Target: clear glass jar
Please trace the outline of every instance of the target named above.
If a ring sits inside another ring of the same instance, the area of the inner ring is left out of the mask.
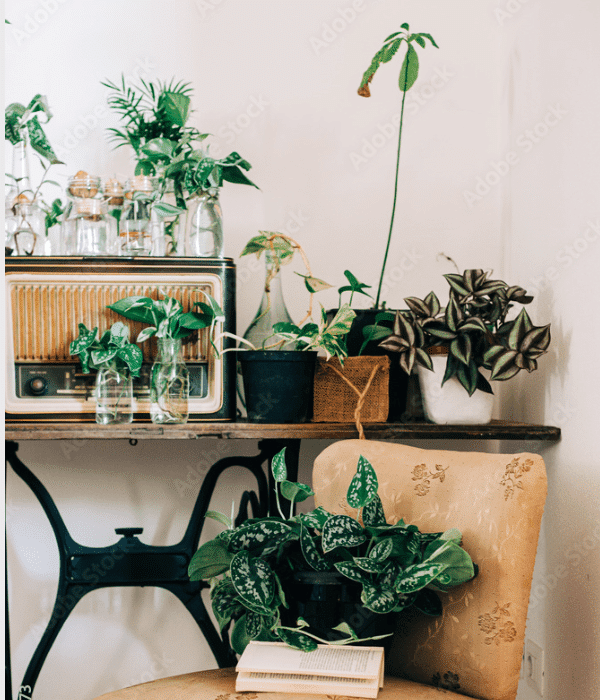
[[[262,298],[256,315],[245,332],[243,337],[259,349],[265,344],[271,349],[290,349],[289,345],[284,348],[275,345],[281,339],[273,335],[273,327],[276,323],[283,322],[294,323],[287,309],[283,295],[280,270],[277,269],[276,262],[271,253],[265,251],[266,274]]]
[[[77,202],[72,218],[75,225],[75,254],[83,256],[107,255],[107,224],[101,201],[93,199],[82,199]]]
[[[107,253],[111,255],[119,255],[119,236],[120,222],[124,206],[124,189],[120,182],[115,178],[110,178],[104,184],[103,188],[105,205],[107,217]]]
[[[158,354],[152,367],[150,393],[151,406],[150,411],[152,422],[158,424],[169,424],[186,423],[189,415],[188,399],[189,393],[189,372],[184,362],[181,339],[159,338],[158,343]]]
[[[67,202],[63,216],[61,254],[66,255],[89,255],[106,254],[106,232],[104,236],[104,248],[100,253],[90,252],[84,252],[88,247],[86,241],[91,237],[91,233],[79,232],[77,228],[85,227],[85,224],[78,224],[78,220],[87,216],[97,216],[96,207],[91,202],[101,203],[101,181],[99,177],[92,176],[83,171],[80,171],[69,179],[66,192]],[[83,244],[83,249],[79,246]]]
[[[125,206],[121,216],[119,232],[119,251],[122,256],[150,255],[152,248],[152,239],[156,228],[154,219],[152,223],[152,196],[157,186],[157,179],[148,176],[140,175],[128,180],[125,187]]]
[[[207,191],[198,191],[189,201],[186,222],[186,232],[187,252],[189,256],[206,257],[223,257],[223,227],[222,212],[219,201],[217,188],[212,188]]]
[[[95,387],[96,409],[96,423],[104,425],[111,424],[129,423],[133,421],[133,410],[132,406],[133,396],[133,382],[130,373],[121,373],[111,368],[100,368],[97,373]]]
[[[5,247],[12,250],[15,255],[44,255],[46,238],[45,219],[45,214],[35,202],[30,202],[25,194],[21,194],[15,198],[15,202],[12,209],[14,213],[5,223]]]

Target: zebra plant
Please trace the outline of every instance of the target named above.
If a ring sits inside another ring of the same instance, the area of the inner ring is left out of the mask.
[[[401,520],[393,525],[387,522],[379,496],[377,476],[371,464],[361,455],[347,493],[347,502],[355,515],[332,514],[320,506],[306,514],[294,515],[294,504],[305,500],[314,494],[308,486],[287,480],[284,449],[271,461],[279,517],[252,518],[235,528],[227,516],[209,511],[207,515],[226,525],[227,529],[200,547],[190,562],[189,573],[191,580],[209,580],[214,614],[222,630],[231,626],[231,645],[239,654],[251,640],[282,641],[295,648],[312,652],[319,643],[348,644],[360,641],[356,632],[345,622],[333,628],[339,638],[334,641],[317,636],[304,619],[298,618],[291,624],[284,622],[291,597],[288,589],[295,573],[304,571],[337,572],[341,581],[349,580],[360,585],[362,603],[369,611],[380,614],[397,613],[413,605],[427,615],[440,616],[443,602],[438,594],[473,578],[477,570],[467,552],[460,547],[461,533],[454,528],[443,533],[421,533],[415,525],[407,525]],[[284,513],[282,499],[289,501],[289,513]]]
[[[382,339],[381,346],[390,351],[400,353],[400,365],[409,375],[415,362],[432,370],[431,360],[423,349],[445,345],[448,354],[443,383],[455,376],[470,395],[477,389],[493,394],[491,384],[481,372],[481,368],[490,369],[490,380],[502,381],[510,379],[523,369],[531,372],[537,369],[537,358],[546,353],[551,339],[550,325],[536,327],[524,308],[514,319],[506,320],[515,303],[523,305],[531,303],[533,299],[522,287],[507,285],[504,281],[487,279],[489,273],[479,269],[470,269],[461,274],[448,274],[444,276],[450,287],[448,304],[443,309],[433,291],[423,300],[411,296],[404,300],[409,309],[398,313],[393,331],[380,324],[367,327],[364,332],[367,340]]]

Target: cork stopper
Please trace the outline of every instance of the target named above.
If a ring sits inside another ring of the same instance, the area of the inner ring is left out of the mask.
[[[24,193],[21,193],[14,198],[13,203],[13,207],[16,205],[23,204],[27,204],[31,203],[31,201],[28,196]]]
[[[104,193],[106,197],[108,197],[107,201],[109,205],[116,206],[122,206],[124,201],[123,191],[123,187],[119,181],[115,178],[111,178],[106,181],[104,187]]]
[[[98,193],[100,184],[100,178],[92,176],[81,170],[76,173],[69,181],[68,191],[76,198],[92,198]]]

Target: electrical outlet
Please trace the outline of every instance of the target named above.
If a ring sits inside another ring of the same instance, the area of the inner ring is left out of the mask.
[[[542,648],[531,640],[527,639],[525,644],[523,669],[524,676],[529,686],[536,690],[540,697],[543,697],[544,685],[544,653]]]

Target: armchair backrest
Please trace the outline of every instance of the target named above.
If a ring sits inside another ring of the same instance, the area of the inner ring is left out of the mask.
[[[378,474],[379,490],[388,522],[396,522],[401,518],[427,532],[444,531],[456,526],[463,534],[463,545],[479,567],[479,577],[442,595],[444,609],[442,617],[432,618],[410,609],[400,615],[392,648],[386,665],[389,673],[486,700],[514,700],[517,692],[530,590],[539,532],[546,494],[546,474],[543,459],[538,455],[525,453],[509,455],[422,449],[392,443],[363,440],[350,440],[332,444],[315,461],[313,477],[316,504],[336,513],[357,514],[347,503],[345,497],[360,454],[368,459]]]

